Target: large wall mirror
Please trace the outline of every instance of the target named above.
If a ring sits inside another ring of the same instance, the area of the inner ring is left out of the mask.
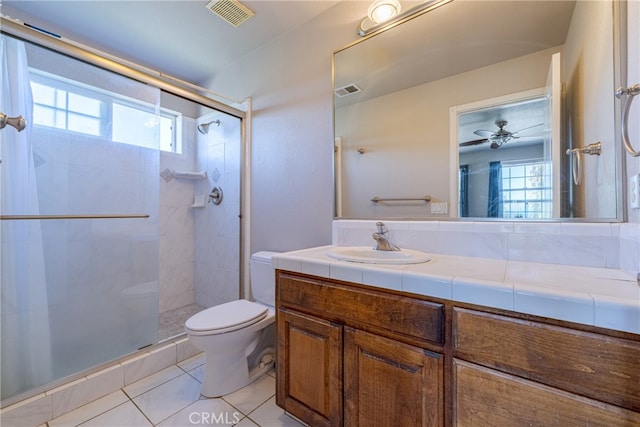
[[[484,1],[454,0],[392,28],[358,41],[334,54],[335,170],[336,217],[359,219],[479,218],[528,219],[569,219],[618,221],[623,219],[622,160],[619,137],[619,108],[613,93],[621,82],[620,34],[624,34],[624,3],[613,1],[526,1],[516,0]]]

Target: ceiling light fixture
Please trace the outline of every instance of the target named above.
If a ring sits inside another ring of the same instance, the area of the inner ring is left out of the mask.
[[[369,6],[367,16],[360,23],[357,33],[363,37],[378,31],[389,28],[397,24],[408,20],[423,13],[427,12],[447,3],[453,0],[427,0],[401,13],[401,7],[398,0],[376,0]]]
[[[398,0],[376,0],[368,7],[368,18],[376,24],[380,24],[398,15],[401,10],[401,6]]]

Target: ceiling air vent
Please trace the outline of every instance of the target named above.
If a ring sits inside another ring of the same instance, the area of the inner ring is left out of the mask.
[[[363,91],[357,85],[353,84],[350,84],[345,86],[335,89],[335,92],[336,96],[341,97],[357,93]]]
[[[235,27],[237,27],[244,22],[253,16],[254,16],[254,12],[253,12],[237,0],[211,0],[206,6],[207,8],[227,22]]]

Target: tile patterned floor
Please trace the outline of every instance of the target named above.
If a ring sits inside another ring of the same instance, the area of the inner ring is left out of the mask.
[[[253,427],[304,426],[289,416],[275,404],[275,375],[272,371],[244,388],[221,398],[210,399],[200,396],[200,388],[203,375],[204,353],[172,366],[80,408],[48,422],[47,427],[69,427],[73,426],[92,427],[145,427],[156,426],[160,427],[223,426]]]
[[[160,342],[184,333],[184,325],[187,319],[193,315],[205,309],[206,308],[196,303],[164,312],[159,314],[159,321],[158,328],[159,342]]]

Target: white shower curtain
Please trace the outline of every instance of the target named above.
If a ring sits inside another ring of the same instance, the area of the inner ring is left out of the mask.
[[[51,349],[47,296],[41,226],[40,220],[2,220],[0,231],[1,276],[0,281],[1,297],[1,387],[3,399],[49,382],[52,378]],[[21,115],[27,120],[27,128],[21,132],[8,125],[0,131],[1,158],[0,169],[0,210],[3,215],[35,215],[39,214],[33,155],[31,146],[32,100],[24,43],[9,37],[1,36],[0,44],[2,65],[2,86],[0,96],[0,111],[10,117]]]

